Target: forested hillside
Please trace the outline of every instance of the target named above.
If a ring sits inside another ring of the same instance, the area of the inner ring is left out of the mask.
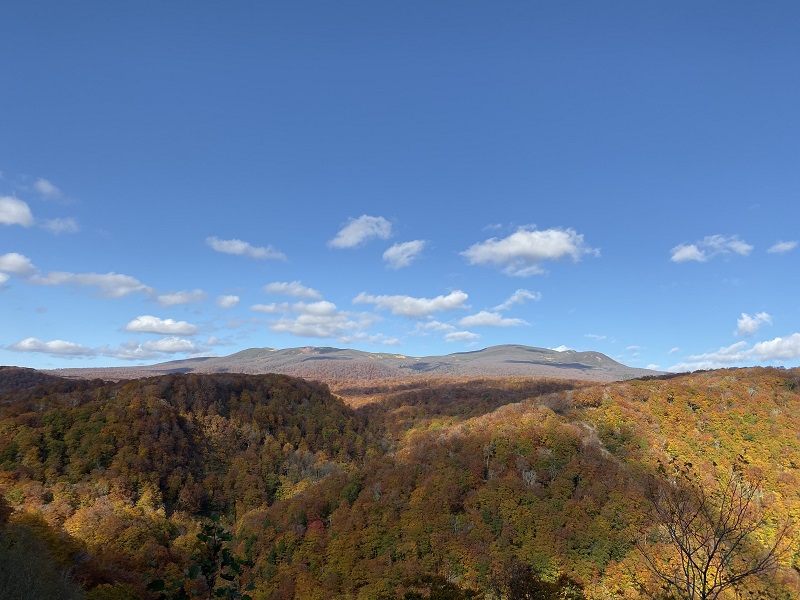
[[[763,559],[763,568],[723,589],[719,598],[794,598],[800,596],[798,520],[800,509],[800,371],[759,368],[703,372],[674,377],[606,384],[540,379],[450,379],[339,385],[333,395],[326,385],[280,375],[170,375],[120,382],[62,380],[21,369],[3,368],[0,373],[0,590],[2,598],[88,598],[92,600],[171,597],[250,597],[254,599],[312,598],[610,598],[687,597],[667,578],[680,556],[660,509],[669,498],[706,498],[711,509],[739,506],[740,543],[723,542],[731,561],[708,569],[710,575],[743,573]]]

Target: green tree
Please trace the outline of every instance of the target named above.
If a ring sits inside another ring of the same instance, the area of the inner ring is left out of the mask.
[[[228,546],[233,536],[222,527],[215,517],[208,522],[203,524],[201,532],[196,536],[199,543],[198,551],[192,556],[192,563],[184,573],[184,577],[168,580],[154,579],[147,586],[148,591],[161,592],[158,600],[182,600],[192,598],[215,598],[252,600],[246,592],[253,586],[243,586],[241,580],[247,561],[233,555]],[[199,580],[201,587],[195,585]]]

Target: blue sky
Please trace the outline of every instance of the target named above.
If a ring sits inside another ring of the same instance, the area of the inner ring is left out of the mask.
[[[200,355],[225,355],[250,347],[334,346],[418,356],[467,351],[504,343],[599,351],[632,366],[678,370],[759,364],[796,365],[800,362],[800,300],[797,282],[800,230],[800,6],[795,2],[284,2],[64,2],[31,0],[0,7],[0,364],[46,368],[143,364]]]

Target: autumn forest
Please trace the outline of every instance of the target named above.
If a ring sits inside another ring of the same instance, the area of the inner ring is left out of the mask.
[[[800,594],[800,369],[749,368],[721,370],[608,383],[554,379],[507,378],[313,382],[283,375],[175,374],[116,382],[63,379],[29,369],[0,367],[0,598],[116,600],[190,598],[313,599],[646,599],[794,599]]]

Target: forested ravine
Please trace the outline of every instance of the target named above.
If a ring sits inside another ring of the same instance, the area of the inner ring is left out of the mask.
[[[732,369],[604,384],[554,379],[497,378],[338,383],[334,393],[324,384],[281,375],[175,374],[117,382],[60,379],[31,370],[5,367],[0,368],[0,598],[86,598],[91,600],[213,597],[265,599],[564,598],[682,598],[701,591],[701,583],[670,580],[682,556],[660,511],[665,498],[682,498],[687,512],[703,510],[717,517],[738,501],[741,540],[720,539],[718,545],[731,548],[730,560],[708,567],[709,575],[734,578],[718,598],[800,598],[798,518],[800,509],[800,369]]]

